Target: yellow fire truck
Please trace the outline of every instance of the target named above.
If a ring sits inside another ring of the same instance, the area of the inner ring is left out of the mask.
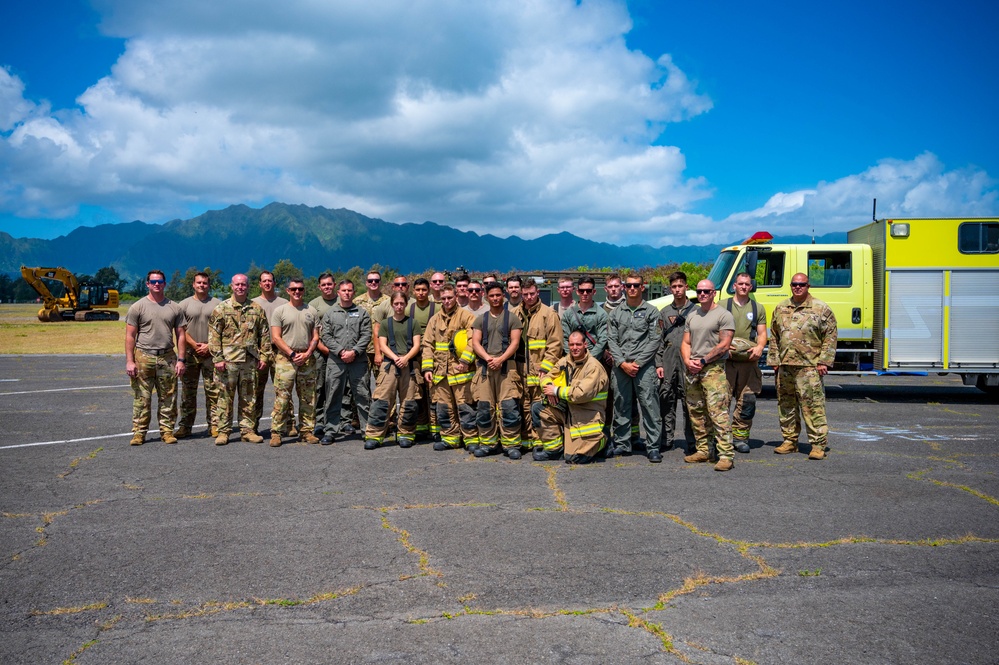
[[[736,274],[744,271],[755,276],[754,297],[772,313],[776,305],[790,296],[790,280],[795,273],[808,274],[811,294],[833,308],[839,327],[836,372],[898,372],[959,373],[965,383],[993,394],[999,393],[999,220],[979,218],[940,218],[936,219],[881,219],[848,232],[847,244],[771,244],[772,236],[761,231],[740,244],[722,249],[708,277],[714,282],[721,298],[731,297]],[[670,296],[653,302],[661,307],[671,300]]]

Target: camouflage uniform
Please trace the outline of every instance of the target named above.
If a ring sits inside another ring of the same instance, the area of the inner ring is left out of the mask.
[[[269,376],[273,383],[275,379],[275,363],[272,359],[263,369],[258,370],[258,374],[255,394],[254,431],[257,432],[259,428],[259,423],[263,414],[263,401],[266,384]],[[277,295],[273,300],[268,300],[262,295],[252,299],[252,301],[260,306],[264,311],[268,321],[276,308],[284,304],[289,303],[287,299]],[[268,335],[270,333],[268,324]]]
[[[817,365],[821,364],[832,367],[835,357],[838,330],[835,315],[827,305],[809,294],[799,306],[790,297],[775,308],[771,324],[767,364],[777,368],[778,415],[784,442],[796,445],[800,432],[799,409],[806,428],[809,443],[824,450],[827,444],[828,428],[825,410],[825,397],[822,377],[818,374]]]
[[[173,344],[175,328],[181,328],[181,335],[185,324],[184,314],[176,303],[165,298],[162,302],[151,306],[147,298],[134,303],[126,314],[126,324],[136,327],[136,344],[133,355],[137,370],[135,376],[130,378],[133,395],[133,433],[145,436],[151,419],[152,393],[156,392],[158,400],[158,422],[161,435],[173,433],[176,418],[177,356]],[[155,337],[171,340],[169,348],[143,348]],[[142,315],[144,308],[157,307],[155,316]],[[167,326],[169,330],[164,330],[159,326]]]
[[[543,448],[553,457],[564,450],[566,462],[583,461],[578,456],[589,458],[596,456],[604,447],[603,423],[609,384],[607,374],[602,364],[594,356],[587,355],[582,363],[577,363],[569,356],[562,357],[541,381],[542,386],[552,383],[558,375],[566,376],[566,386],[558,388],[559,406],[553,406],[546,399],[540,403],[539,416],[539,432]]]
[[[215,409],[219,395],[219,387],[215,380],[215,369],[210,352],[203,356],[197,355],[193,346],[189,344],[186,349],[185,371],[181,378],[181,397],[178,421],[178,430],[185,430],[189,433],[194,424],[197,410],[197,393],[199,377],[202,379],[205,398],[206,418],[210,429],[215,429]],[[217,298],[212,297],[202,303],[196,296],[190,296],[179,303],[180,308],[184,311],[187,335],[196,342],[205,344],[208,340],[207,324],[211,313],[220,302]]]
[[[731,389],[728,383],[725,370],[727,354],[703,366],[700,372],[693,374],[686,372],[685,398],[698,453],[710,456],[710,442],[713,435],[718,455],[721,459],[734,460],[734,449],[730,437],[731,421],[729,411],[731,400]],[[703,360],[705,354],[718,345],[723,331],[734,331],[735,326],[733,317],[728,311],[716,305],[706,312],[700,307],[695,308],[686,320],[685,335],[690,334],[691,360]]]
[[[432,393],[432,402],[436,412],[442,442],[452,448],[461,448],[463,438],[466,446],[478,444],[478,431],[476,425],[471,386],[471,382],[475,372],[471,330],[476,317],[465,308],[457,307],[449,314],[442,308],[429,321],[422,340],[421,371],[432,373],[432,382],[428,388]],[[463,329],[469,337],[467,346],[459,358],[453,343],[454,334]],[[469,365],[465,372],[458,372],[454,366],[459,362]]]
[[[294,387],[299,402],[300,430],[303,436],[312,433],[316,423],[316,397],[317,365],[314,353],[308,360],[298,367],[286,356],[275,349],[273,366],[275,397],[273,408],[271,429],[272,433],[288,434],[294,424],[293,417],[294,413],[292,391]],[[310,306],[305,306],[300,310],[290,303],[285,303],[280,311],[276,310],[277,316],[271,317],[275,325],[282,328],[282,338],[295,353],[307,351],[311,345],[311,335],[319,324],[320,318],[318,312]],[[285,321],[293,321],[295,316],[291,311],[301,312],[310,334],[309,341],[302,347],[302,339],[296,342],[302,348],[295,348],[290,344],[291,340],[285,336],[291,332],[291,324],[286,325]],[[285,319],[286,311],[290,315]]]
[[[540,435],[540,412],[544,404],[545,398],[542,392],[541,377],[550,371],[562,355],[562,342],[563,332],[559,315],[539,300],[533,309],[529,310],[522,304],[517,310],[524,325],[520,347],[516,356],[519,371],[524,380],[524,386],[522,402],[522,422],[521,435],[522,445],[526,447],[543,447]]]
[[[684,437],[693,443],[694,437],[685,396],[686,373],[680,351],[686,320],[697,304],[688,299],[683,307],[677,308],[673,302],[662,309],[660,322],[661,336],[656,358],[656,368],[663,368],[664,374],[658,389],[663,431],[663,447],[668,449],[673,443],[676,424],[676,406],[679,401],[684,415]]]
[[[253,433],[258,359],[269,363],[272,357],[269,327],[263,308],[249,300],[241,304],[232,297],[221,302],[211,315],[209,322],[209,345],[214,363],[225,363],[225,370],[216,370],[216,378],[221,389],[216,409],[217,428],[220,435],[231,433],[233,404],[237,390],[239,394],[239,426],[242,434]]]

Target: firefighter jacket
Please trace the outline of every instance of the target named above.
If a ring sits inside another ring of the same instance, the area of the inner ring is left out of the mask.
[[[353,303],[345,310],[339,300],[330,307],[323,316],[321,331],[321,340],[329,350],[330,358],[339,358],[341,351],[353,350],[358,358],[363,358],[367,361],[366,351],[371,340],[372,330],[370,317],[366,310]]]
[[[553,382],[560,374],[565,376],[566,385],[557,387],[557,396],[568,406],[570,435],[574,439],[601,434],[603,426],[609,382],[608,375],[601,362],[588,353],[583,362],[576,363],[570,356],[565,356],[558,360],[553,368],[541,380],[542,387]]]
[[[265,312],[260,306],[248,299],[242,304],[238,303],[233,296],[219,303],[209,318],[208,329],[209,349],[214,363],[227,362],[243,362],[252,357],[269,363],[273,360],[270,333],[270,329]]]
[[[644,299],[634,310],[625,302],[612,311],[608,318],[608,345],[616,367],[625,361],[635,362],[642,367],[654,361],[659,345],[661,334],[659,327],[660,311]]]
[[[824,302],[809,295],[799,306],[790,298],[782,302],[775,308],[771,325],[767,358],[767,364],[771,366],[814,366],[818,364],[832,366],[835,359],[838,330],[834,313]]]
[[[559,316],[549,307],[539,301],[532,310],[528,310],[522,303],[515,311],[519,313],[524,324],[524,332],[521,339],[521,347],[517,355],[518,362],[524,357],[524,378],[526,386],[540,386],[540,372],[548,373],[563,353],[563,330]],[[522,352],[526,345],[526,355]]]
[[[449,385],[457,385],[470,382],[475,374],[474,360],[475,356],[472,344],[472,328],[476,319],[475,315],[458,305],[450,314],[442,308],[429,320],[423,334],[421,368],[423,372],[433,372],[432,384],[437,384],[446,377]],[[454,335],[464,329],[468,341],[465,349],[459,356],[454,345]],[[467,369],[463,372],[458,372],[454,365],[460,362],[466,363]]]

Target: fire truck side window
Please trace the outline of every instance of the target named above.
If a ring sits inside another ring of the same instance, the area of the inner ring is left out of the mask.
[[[963,253],[973,254],[982,253],[999,253],[999,222],[970,222],[962,223],[959,227],[958,235],[959,251]]]
[[[764,288],[780,288],[783,284],[784,278],[785,252],[759,252],[755,278],[757,289]],[[738,268],[733,275],[747,271],[746,261],[744,258],[739,264]],[[729,294],[734,294],[734,277],[727,290]]]
[[[852,285],[852,276],[851,253],[844,251],[828,251],[824,252],[808,252],[808,271],[809,281],[812,287],[848,287]]]

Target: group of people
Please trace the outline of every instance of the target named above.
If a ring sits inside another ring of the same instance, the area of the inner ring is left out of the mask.
[[[404,449],[421,440],[432,441],[434,450],[464,449],[477,457],[496,455],[583,464],[600,457],[626,456],[642,450],[654,464],[674,445],[677,406],[683,409],[693,447],[684,458],[689,463],[714,462],[716,471],[733,469],[735,452],[747,453],[757,397],[762,389],[761,355],[776,369],[779,417],[783,440],[776,453],[796,452],[803,419],[814,460],[825,456],[827,434],[822,377],[834,363],[837,323],[829,307],[809,294],[807,274],[792,279],[792,297],[775,308],[768,333],[766,310],[751,298],[752,276],[738,274],[733,297],[717,303],[715,285],[704,279],[696,285],[696,303],[688,299],[687,276],[680,271],[668,276],[673,301],[660,310],[643,298],[647,287],[640,275],[607,275],[605,302],[595,303],[595,281],[589,277],[558,282],[559,302],[545,306],[533,278],[456,275],[452,284],[440,272],[413,282],[397,275],[386,294],[378,270],[366,274],[365,292],[355,297],[355,284],[326,273],[319,276],[320,296],[305,304],[303,280],[291,278],[281,298],[271,272],[260,273],[260,297],[248,299],[249,278],[241,273],[232,277],[230,298],[211,298],[208,274],[195,275],[192,296],[176,304],[164,296],[165,274],[155,270],[147,274],[148,295],[131,306],[126,317],[126,367],[134,391],[132,446],[144,443],[151,418],[152,392],[157,392],[160,438],[167,444],[190,435],[196,414],[198,383],[202,382],[211,433],[219,446],[231,438],[234,403],[241,440],[260,443],[264,385],[270,377],[275,389],[269,445],[277,447],[288,437],[324,445],[360,430],[366,449],[377,449],[393,438]],[[181,389],[179,416],[175,405],[178,376]]]

